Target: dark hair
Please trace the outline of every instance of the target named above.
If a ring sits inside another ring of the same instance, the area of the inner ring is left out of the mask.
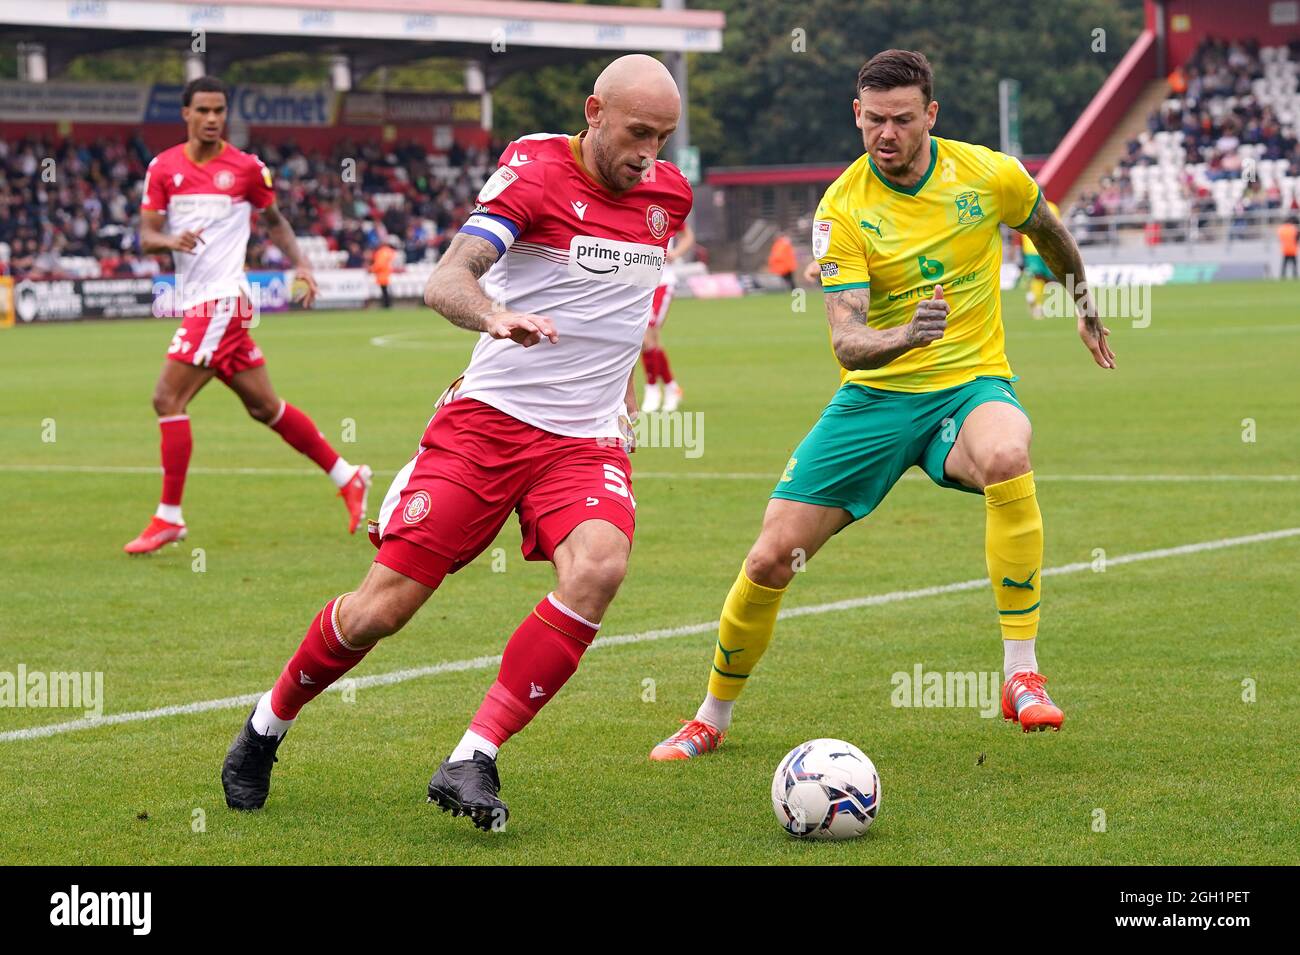
[[[877,54],[862,66],[857,77],[857,91],[871,89],[883,91],[903,87],[914,86],[919,87],[927,105],[931,102],[933,89],[933,71],[925,55],[917,51],[890,49]]]
[[[228,98],[228,94],[224,85],[219,79],[209,76],[202,76],[188,82],[182,91],[182,106],[189,107],[195,93],[204,92],[219,93]]]

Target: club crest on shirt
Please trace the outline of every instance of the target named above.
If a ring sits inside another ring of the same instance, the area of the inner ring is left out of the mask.
[[[427,492],[423,490],[418,490],[409,498],[402,515],[404,522],[409,525],[417,524],[425,518],[431,509],[431,501]]]
[[[222,169],[214,177],[214,183],[218,189],[229,190],[234,186],[235,180],[234,174],[231,171]]]
[[[647,226],[653,238],[660,240],[666,235],[669,220],[666,211],[660,206],[656,204],[648,207],[646,215]]]
[[[978,194],[974,191],[965,191],[956,196],[955,201],[958,214],[958,224],[964,224],[971,223],[983,218],[984,214],[980,206]]]
[[[179,187],[184,178],[182,173],[177,173],[173,175],[173,182],[175,187]]]

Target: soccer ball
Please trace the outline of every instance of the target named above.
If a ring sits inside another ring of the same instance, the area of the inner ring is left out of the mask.
[[[799,838],[846,839],[861,836],[870,827],[878,812],[881,799],[880,779],[872,761],[856,746],[838,739],[821,738],[806,742],[794,748],[781,761],[773,777],[771,793],[773,807],[777,820],[788,833]]]

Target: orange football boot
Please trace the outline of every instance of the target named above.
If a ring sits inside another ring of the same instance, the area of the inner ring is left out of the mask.
[[[1024,732],[1041,731],[1050,728],[1060,730],[1065,714],[1057,707],[1044,689],[1045,677],[1035,672],[1018,672],[1004,682],[1002,690],[1002,708],[1005,721],[1019,722]]]
[[[651,761],[683,760],[696,757],[717,749],[725,737],[725,733],[701,721],[693,719],[688,721],[682,720],[683,725],[680,730],[653,748],[650,755]]]

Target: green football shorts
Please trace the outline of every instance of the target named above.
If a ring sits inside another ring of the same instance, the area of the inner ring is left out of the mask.
[[[1042,258],[1036,253],[1024,254],[1023,266],[1024,270],[1027,274],[1041,278],[1047,281],[1055,281],[1055,277]]]
[[[976,406],[989,401],[1006,402],[1023,410],[1010,380],[986,375],[959,386],[922,394],[881,390],[848,381],[841,386],[816,423],[792,455],[771,497],[844,508],[858,521],[874,510],[905,471],[913,465],[919,466],[940,486],[981,493],[944,478],[944,464],[966,417]]]

